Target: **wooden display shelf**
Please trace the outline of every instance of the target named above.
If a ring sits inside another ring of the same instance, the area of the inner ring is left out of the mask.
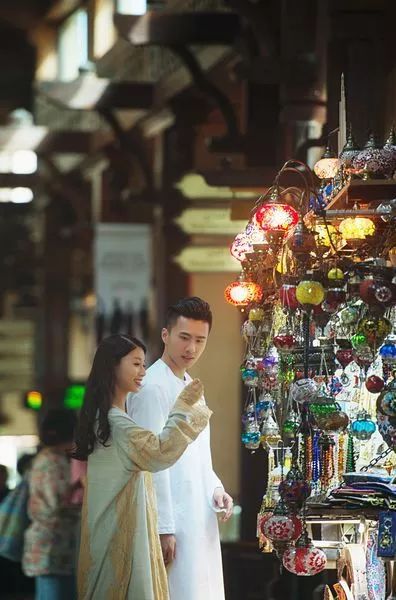
[[[306,517],[308,522],[313,521],[325,521],[329,522],[336,521],[349,521],[358,520],[362,517],[368,520],[378,520],[379,511],[386,509],[378,508],[353,508],[347,509],[343,507],[333,507],[326,505],[316,505],[311,507],[307,507]]]
[[[351,209],[356,201],[360,208],[374,208],[379,205],[382,201],[390,200],[396,197],[396,180],[375,180],[373,179],[369,180],[353,179],[348,185],[344,186],[332,200],[327,204],[326,209]]]

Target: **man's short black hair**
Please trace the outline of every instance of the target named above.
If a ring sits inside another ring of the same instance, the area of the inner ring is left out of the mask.
[[[212,325],[212,313],[209,304],[205,301],[198,297],[188,297],[180,300],[174,304],[168,307],[166,317],[165,327],[170,331],[177,321],[180,316],[191,319],[208,323],[210,332]]]

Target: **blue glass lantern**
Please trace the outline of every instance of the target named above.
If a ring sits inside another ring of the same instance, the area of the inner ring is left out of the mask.
[[[369,414],[365,411],[364,411],[357,414],[356,420],[351,424],[351,432],[353,436],[357,439],[362,441],[370,439],[376,429],[376,424],[371,419]]]

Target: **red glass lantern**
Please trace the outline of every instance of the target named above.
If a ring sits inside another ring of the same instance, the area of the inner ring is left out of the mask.
[[[282,500],[280,500],[274,510],[273,514],[262,523],[262,534],[270,540],[274,542],[289,542],[297,539],[300,537],[302,530],[302,522],[300,518],[294,515],[287,515],[288,511]]]
[[[299,576],[312,576],[317,574],[324,570],[327,561],[325,553],[321,549],[314,547],[306,531],[305,531],[297,541],[295,546],[287,549],[283,556],[283,564],[286,569],[292,573]]]
[[[225,299],[234,306],[240,307],[244,307],[254,302],[260,302],[263,295],[263,291],[260,285],[254,282],[241,279],[228,285],[225,291]]]
[[[288,232],[297,225],[299,218],[298,212],[290,205],[273,202],[269,202],[259,207],[255,214],[255,218],[259,225],[264,231],[286,233]]]
[[[283,284],[279,290],[280,298],[281,303],[283,307],[293,310],[297,309],[299,307],[299,303],[296,297],[296,286],[289,284]]]

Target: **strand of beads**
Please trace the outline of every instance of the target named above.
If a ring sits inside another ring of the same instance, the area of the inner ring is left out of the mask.
[[[343,474],[345,470],[345,438],[346,438],[345,434],[341,433],[338,438],[338,446],[337,469],[337,482],[338,486],[341,483]]]
[[[312,452],[313,450],[312,467],[312,480],[315,491],[315,493],[318,493],[318,489],[321,472],[321,454],[319,441],[320,437],[320,433],[316,431],[313,436],[313,445]]]
[[[305,454],[306,480],[311,482],[313,471],[313,443],[312,434],[306,436],[305,450]]]
[[[334,475],[334,448],[332,444],[328,444],[323,448],[323,452],[322,465],[323,465],[321,477],[321,487],[322,493],[327,492],[330,482]]]
[[[356,469],[356,465],[353,436],[350,433],[348,436],[347,448],[346,465],[346,472],[354,472]]]

